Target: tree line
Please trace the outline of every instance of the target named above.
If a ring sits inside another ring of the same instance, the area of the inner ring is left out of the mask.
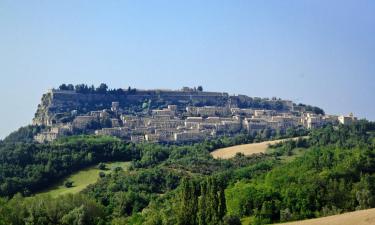
[[[109,89],[107,84],[103,83],[102,82],[99,86],[95,87],[94,85],[80,84],[75,85],[71,84],[61,84],[58,88],[58,90],[67,91],[74,91],[78,93],[82,93],[101,94],[123,94],[127,93],[128,94],[132,94],[136,93],[136,89],[135,88],[131,88],[130,86],[125,90],[121,88],[115,89]]]

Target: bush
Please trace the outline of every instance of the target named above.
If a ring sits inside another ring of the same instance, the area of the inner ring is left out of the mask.
[[[241,225],[241,221],[239,217],[234,215],[226,215],[223,219],[223,224],[226,225]]]
[[[99,176],[100,178],[104,178],[105,177],[105,173],[103,172],[99,172]]]
[[[102,170],[106,170],[107,168],[105,164],[103,163],[99,163],[98,165],[98,169]]]
[[[122,171],[124,169],[121,167],[115,167],[113,170],[116,172]]]
[[[66,188],[70,188],[73,187],[73,182],[71,181],[66,181],[64,184]]]

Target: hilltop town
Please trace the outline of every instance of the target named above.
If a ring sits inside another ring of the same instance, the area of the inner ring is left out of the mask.
[[[357,119],[352,115],[347,116],[325,115],[323,110],[319,108],[300,104],[298,105],[288,100],[262,98],[251,98],[247,96],[231,96],[226,93],[212,92],[203,92],[202,87],[194,88],[185,88],[176,91],[166,90],[147,90],[125,89],[107,90],[106,84],[95,89],[83,85],[75,87],[62,86],[58,89],[53,89],[44,95],[35,117],[33,123],[44,127],[43,131],[33,138],[39,142],[48,142],[63,136],[75,134],[90,134],[115,136],[133,142],[160,142],[164,143],[175,142],[194,142],[212,138],[222,135],[232,135],[243,132],[254,134],[262,132],[275,133],[284,133],[290,128],[301,127],[307,129],[319,128],[329,123],[336,124],[349,124]]]

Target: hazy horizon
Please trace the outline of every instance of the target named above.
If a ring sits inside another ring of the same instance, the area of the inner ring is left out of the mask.
[[[0,113],[0,140],[21,126],[30,124],[43,93],[63,83],[94,84],[107,83],[110,88],[132,87],[150,89],[156,88],[179,89],[183,86],[203,86],[204,90],[226,92],[230,94],[243,94],[253,97],[278,97],[321,107],[329,114],[348,114],[352,112],[360,118],[375,120],[375,62],[375,2],[370,0],[296,1],[196,1],[149,1],[145,2],[115,1],[65,1],[61,2],[37,1],[5,1],[0,2],[0,64],[2,109]]]

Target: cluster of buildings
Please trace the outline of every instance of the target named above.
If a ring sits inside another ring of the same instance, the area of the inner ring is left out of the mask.
[[[125,113],[121,108],[119,102],[113,102],[111,108],[100,111],[92,111],[84,115],[78,115],[77,111],[73,110],[71,114],[73,118],[71,122],[54,124],[46,131],[42,132],[35,136],[35,140],[39,142],[44,142],[51,141],[59,137],[76,133],[85,133],[99,135],[108,135],[117,137],[134,142],[190,142],[199,141],[215,137],[219,135],[230,135],[242,132],[247,132],[253,134],[268,129],[281,131],[285,131],[290,128],[302,126],[308,129],[318,128],[328,123],[336,124],[340,123],[345,124],[349,124],[357,120],[352,114],[348,116],[319,115],[311,112],[304,112],[291,110],[285,111],[245,108],[240,108],[228,106],[205,106],[201,107],[189,106],[181,109],[176,105],[168,105],[166,108],[150,110],[147,114],[140,114],[130,115]]]

